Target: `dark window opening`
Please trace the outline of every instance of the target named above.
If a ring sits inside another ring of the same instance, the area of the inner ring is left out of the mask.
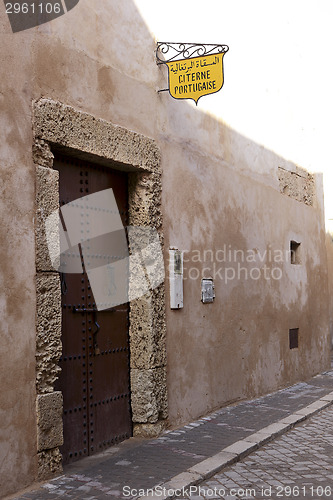
[[[289,330],[289,345],[290,349],[298,348],[298,338],[299,330],[298,328],[294,328]]]
[[[290,242],[290,252],[291,264],[299,264],[301,263],[300,256],[300,245],[302,244],[292,240]]]

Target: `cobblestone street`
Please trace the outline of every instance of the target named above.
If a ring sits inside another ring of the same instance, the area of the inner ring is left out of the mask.
[[[198,500],[220,498],[224,500],[235,499],[249,499],[258,498],[267,500],[272,499],[278,499],[295,498],[316,500],[326,498],[333,499],[333,410],[331,406],[284,435],[271,442],[241,461],[225,469],[207,481],[197,486],[192,486],[189,495],[185,497],[194,500]]]

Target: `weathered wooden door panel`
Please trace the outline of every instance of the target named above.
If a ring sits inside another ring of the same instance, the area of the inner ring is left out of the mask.
[[[65,464],[102,450],[131,436],[132,430],[130,402],[129,361],[128,319],[129,308],[127,303],[104,311],[97,311],[87,274],[84,270],[81,274],[66,273],[62,275],[62,335],[63,353],[59,364],[62,370],[56,388],[62,391],[64,399],[64,445],[61,449]],[[70,158],[58,157],[54,163],[60,174],[60,204],[64,205],[69,202],[87,195],[110,188],[113,190],[123,225],[127,226],[127,177],[124,173]],[[109,245],[116,250],[117,240]]]

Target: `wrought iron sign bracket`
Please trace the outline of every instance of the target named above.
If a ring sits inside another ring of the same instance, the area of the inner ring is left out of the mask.
[[[173,61],[184,60],[196,57],[202,57],[214,54],[219,54],[226,53],[229,49],[228,45],[216,44],[185,43],[161,42],[157,42],[156,57],[157,61],[157,65],[166,64]]]

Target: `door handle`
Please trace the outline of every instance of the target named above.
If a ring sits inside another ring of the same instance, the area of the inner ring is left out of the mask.
[[[87,308],[83,307],[81,308],[74,305],[72,309],[73,312],[76,313],[96,313],[97,311],[97,309],[91,308]]]
[[[98,346],[97,339],[97,335],[100,330],[100,326],[98,322],[97,321],[97,315],[95,310],[94,315],[94,320],[95,318],[94,325],[96,326],[96,330],[93,333],[93,341],[94,355],[98,355],[100,354],[100,350]]]
[[[93,333],[93,342],[94,356],[100,354],[100,350],[98,346],[97,337],[97,335],[101,328],[97,320],[97,309],[93,308],[77,307],[74,305],[72,309],[73,313],[92,313],[93,315],[94,326],[96,327],[94,332]]]
[[[101,354],[100,349],[98,345],[97,339],[97,335],[99,332],[101,327],[100,326],[97,320],[97,314],[98,310],[96,308],[92,308],[78,307],[74,305],[72,308],[73,313],[91,313],[93,314],[93,318],[95,329],[93,333],[93,344],[94,356],[100,355]],[[106,312],[117,312],[117,310],[113,308],[113,309],[106,310]],[[119,310],[120,313],[123,310]]]

